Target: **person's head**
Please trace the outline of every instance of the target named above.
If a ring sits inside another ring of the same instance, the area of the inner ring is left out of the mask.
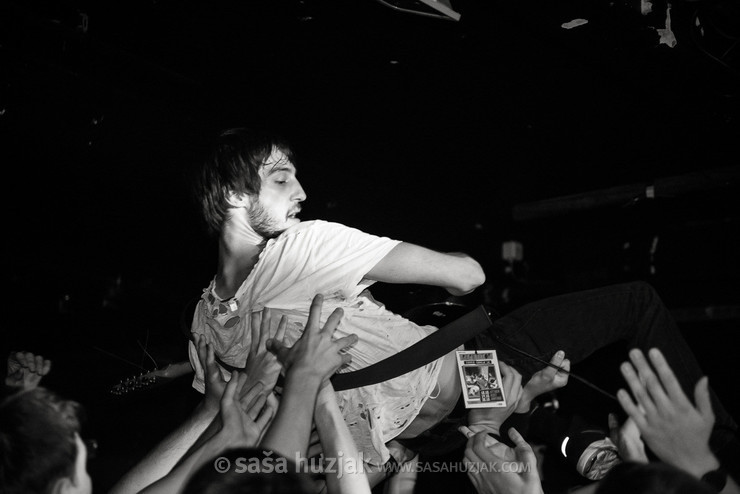
[[[240,494],[246,492],[258,494],[310,494],[316,491],[313,481],[309,474],[298,470],[294,462],[279,456],[265,455],[261,449],[253,448],[239,448],[225,451],[212,461],[208,461],[191,476],[182,492],[186,494]]]
[[[80,407],[76,402],[63,400],[50,391],[41,387],[19,392],[4,399],[0,404],[0,490],[7,494],[88,494],[92,492],[91,481],[86,469],[87,449],[80,437]]]
[[[637,494],[710,494],[715,492],[711,487],[684,471],[669,465],[659,462],[645,464],[626,462],[613,467],[600,482],[594,494],[619,494],[627,492]]]
[[[247,211],[249,224],[263,238],[272,238],[299,221],[295,216],[300,210],[300,203],[307,197],[297,179],[293,151],[283,139],[275,135],[243,128],[236,128],[222,132],[218,137],[212,151],[201,167],[195,183],[195,193],[207,226],[211,233],[219,233],[234,208],[242,208]]]

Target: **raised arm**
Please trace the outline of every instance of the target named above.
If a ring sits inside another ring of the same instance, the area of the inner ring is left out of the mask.
[[[720,462],[709,447],[709,439],[715,419],[711,405],[707,378],[703,377],[697,382],[694,392],[695,404],[686,396],[669,364],[658,349],[653,348],[648,353],[649,362],[640,350],[634,348],[629,354],[631,362],[624,362],[620,369],[633,395],[635,400],[623,389],[618,390],[617,397],[624,410],[634,421],[645,443],[661,460],[701,479],[707,474],[720,468]],[[723,489],[718,489],[720,493],[739,493],[740,489],[734,479],[727,477]]]
[[[371,490],[367,478],[362,469],[362,458],[340,411],[333,388],[329,382],[318,394],[314,415],[314,419],[324,455],[331,463],[332,468],[327,468],[326,475],[328,494],[370,494]]]
[[[313,300],[305,330],[301,337],[291,348],[274,339],[267,341],[268,350],[275,353],[286,369],[286,376],[283,397],[274,420],[261,443],[261,447],[275,451],[286,457],[291,458],[298,454],[302,457],[306,455],[317,394],[322,386],[338,368],[351,362],[351,356],[345,351],[358,341],[355,334],[333,340],[333,334],[342,317],[342,309],[336,309],[329,317],[322,328],[319,322],[323,300],[322,295],[316,295]]]
[[[442,253],[413,244],[404,242],[396,246],[367,273],[366,278],[377,281],[392,283],[410,283],[439,286],[444,288],[453,295],[460,296],[470,293],[485,282],[485,275],[479,263],[469,256],[462,253]]]

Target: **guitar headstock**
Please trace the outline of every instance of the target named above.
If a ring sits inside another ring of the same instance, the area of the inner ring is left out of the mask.
[[[129,377],[121,381],[110,389],[110,394],[118,396],[126,395],[161,385],[169,382],[178,377],[193,372],[188,361],[184,361],[168,365],[163,368],[154,370]]]
[[[110,393],[117,396],[121,396],[129,394],[133,392],[153,387],[157,382],[158,378],[157,374],[158,370],[154,370],[124,379],[110,389]]]

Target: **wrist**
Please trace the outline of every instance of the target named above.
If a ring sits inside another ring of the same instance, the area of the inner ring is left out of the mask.
[[[708,450],[706,454],[698,455],[693,461],[685,462],[684,469],[696,477],[701,478],[708,473],[720,469],[721,465],[718,459]]]
[[[302,383],[311,386],[316,385],[320,387],[324,380],[324,375],[316,370],[313,365],[309,364],[296,363],[287,370],[286,377],[286,382],[296,379]]]

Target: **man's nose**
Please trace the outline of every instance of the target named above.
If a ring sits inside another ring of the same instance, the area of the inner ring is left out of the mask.
[[[305,201],[306,197],[307,197],[305,192],[300,183],[301,182],[295,182],[297,183],[297,187],[293,194],[292,199],[296,201],[297,202],[301,202]]]

